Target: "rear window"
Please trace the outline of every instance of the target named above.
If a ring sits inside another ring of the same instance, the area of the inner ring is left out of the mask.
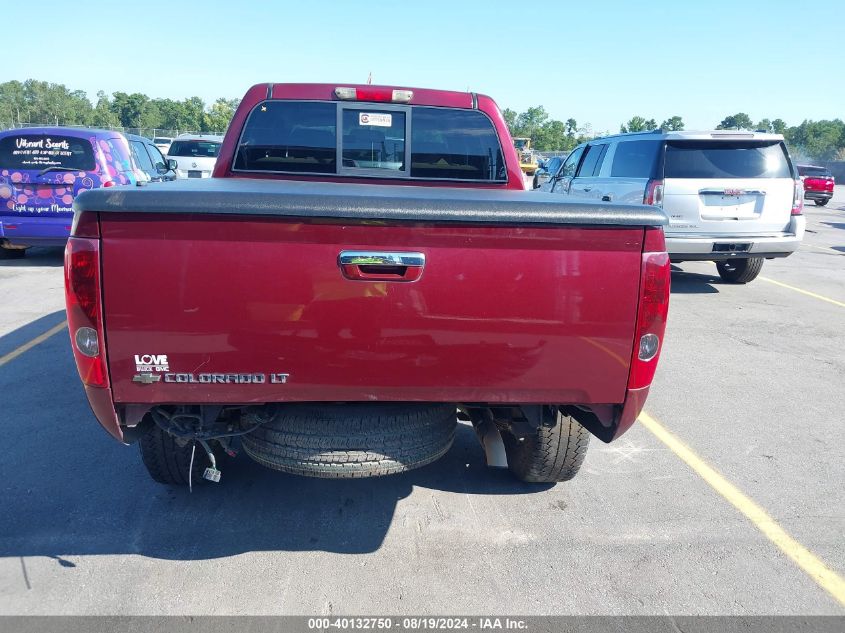
[[[832,176],[831,172],[827,169],[822,167],[802,166],[798,166],[798,171],[801,176],[818,177],[830,177]]]
[[[404,178],[504,182],[507,176],[502,150],[492,122],[481,112],[431,107],[384,107],[377,104],[322,102],[266,101],[253,110],[244,128],[234,162],[235,170],[397,177]],[[338,138],[341,162],[338,166]],[[341,128],[338,132],[338,108]]]
[[[168,144],[172,142],[172,138],[157,137],[153,139],[153,143],[156,144]]]
[[[734,178],[791,178],[792,174],[784,145],[778,141],[771,142],[749,141],[734,142],[714,141],[671,141],[667,143],[664,173],[665,178],[711,179]]]
[[[342,163],[344,168],[371,169],[395,171],[405,171],[405,141],[406,119],[405,112],[401,111],[369,109],[365,110],[343,109]]]
[[[176,140],[172,142],[168,151],[168,156],[185,157],[191,157],[204,158],[209,157],[213,158],[217,156],[220,150],[221,143],[214,141],[192,140]]]
[[[502,182],[508,179],[502,150],[492,122],[482,112],[430,107],[415,107],[413,113],[411,144],[411,178],[449,179]]]
[[[95,170],[95,158],[93,149],[89,140],[77,137],[45,134],[15,134],[0,139],[0,168],[20,170],[42,170],[48,168],[57,168],[70,170],[91,171]]]
[[[657,168],[662,141],[656,140],[633,141],[619,142],[616,148],[611,169],[611,177],[634,178],[652,178]]]
[[[251,112],[243,132],[235,159],[234,168],[239,170],[299,173],[316,173],[331,174],[336,173],[337,116],[335,103],[280,101],[270,101],[262,104]]]

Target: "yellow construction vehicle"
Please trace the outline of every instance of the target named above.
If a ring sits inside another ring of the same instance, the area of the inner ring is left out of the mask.
[[[515,148],[519,157],[521,170],[528,176],[533,176],[538,168],[538,163],[536,154],[531,148],[531,138],[518,137],[513,139]]]

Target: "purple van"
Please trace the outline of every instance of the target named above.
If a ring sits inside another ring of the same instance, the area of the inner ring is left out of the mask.
[[[38,127],[0,131],[0,257],[22,257],[27,246],[64,245],[69,235],[73,215],[72,204],[76,194],[89,189],[137,183],[127,139],[120,132],[56,127]]]

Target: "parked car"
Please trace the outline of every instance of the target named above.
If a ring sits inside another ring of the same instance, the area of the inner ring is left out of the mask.
[[[119,197],[91,190],[77,200],[74,234],[66,251],[66,290],[69,329],[75,361],[95,415],[106,430],[123,443],[138,441],[143,462],[156,482],[190,485],[197,478],[219,481],[218,459],[238,435],[246,455],[271,469],[319,477],[363,477],[401,472],[433,462],[450,449],[459,417],[475,426],[490,465],[506,466],[523,482],[556,482],[573,478],[584,459],[590,432],[609,442],[632,426],[644,405],[659,357],[668,309],[670,274],[663,234],[665,214],[655,206],[572,202],[555,195],[524,191],[519,161],[500,110],[488,96],[467,93],[365,85],[263,84],[251,87],[235,112],[211,179],[175,182],[165,187],[126,188]]]
[[[166,155],[168,152],[171,144],[174,139],[169,137],[154,137],[152,140],[153,144],[159,149],[162,154]]]
[[[177,178],[207,178],[211,176],[223,140],[223,136],[209,135],[179,135],[172,143],[167,153],[167,158],[175,160],[177,164],[176,169]]]
[[[813,200],[817,206],[825,206],[833,196],[834,192],[835,181],[833,175],[827,168],[818,166],[806,165],[796,165],[803,185],[804,193],[804,198],[808,200]]]
[[[48,245],[64,245],[70,233],[73,201],[81,192],[97,188],[136,183],[138,179],[127,140],[123,134],[111,131],[56,127],[35,127],[0,131],[0,257],[22,257],[29,246]]]
[[[657,132],[624,134],[596,139],[577,147],[564,162],[553,179],[549,190],[576,199],[620,203],[643,203],[663,208],[669,219],[666,235],[667,248],[673,262],[692,260],[713,260],[722,279],[732,283],[747,283],[758,275],[765,259],[788,256],[799,248],[805,229],[805,219],[802,213],[804,192],[781,135],[774,134],[727,131],[699,132]]]
[[[547,184],[553,175],[556,174],[561,164],[565,157],[559,156],[555,156],[544,160],[540,163],[538,168],[534,175],[533,186],[534,189],[543,189],[543,186]],[[549,186],[546,190],[551,187]]]
[[[166,159],[156,145],[148,138],[136,135],[126,134],[134,164],[136,168],[138,181],[153,182],[172,181],[176,179],[176,160]]]

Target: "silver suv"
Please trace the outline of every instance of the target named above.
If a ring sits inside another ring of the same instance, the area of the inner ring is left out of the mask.
[[[805,229],[805,219],[802,214],[804,193],[798,174],[789,157],[781,135],[737,131],[688,132],[654,132],[624,134],[595,139],[574,149],[544,189],[581,199],[609,202],[649,204],[662,207],[669,218],[666,234],[667,249],[673,262],[692,260],[714,261],[723,280],[735,283],[746,283],[759,275],[764,259],[788,256],[799,248]]]

